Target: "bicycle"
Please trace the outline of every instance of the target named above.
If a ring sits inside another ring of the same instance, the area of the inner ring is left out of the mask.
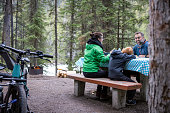
[[[28,89],[27,86],[27,76],[28,72],[26,68],[25,70],[25,67],[30,60],[26,57],[23,56],[31,56],[35,58],[39,58],[44,59],[44,57],[51,58],[53,58],[53,56],[45,54],[42,54],[44,53],[40,51],[32,52],[29,50],[25,51],[16,49],[8,46],[6,46],[3,44],[1,44],[0,47],[0,54],[3,58],[5,60],[6,66],[2,65],[1,63],[0,68],[0,69],[4,69],[6,67],[11,70],[12,70],[12,75],[5,73],[0,73],[0,81],[11,81],[7,84],[0,84],[0,111],[3,113],[25,113],[30,112],[29,108],[27,104]],[[8,86],[8,89],[4,99],[3,97],[3,86]],[[17,54],[16,61],[9,53],[9,51],[11,51]],[[46,59],[44,60],[48,60],[48,61],[50,60]]]

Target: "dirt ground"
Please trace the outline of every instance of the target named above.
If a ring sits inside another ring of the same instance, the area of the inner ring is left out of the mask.
[[[85,95],[83,96],[78,97],[74,96],[74,82],[72,79],[66,78],[58,78],[54,76],[50,76],[34,75],[29,75],[28,80],[29,95],[28,100],[28,104],[31,111],[35,113],[146,113],[148,112],[147,103],[139,99],[139,94],[137,93],[135,98],[137,99],[137,104],[134,106],[128,106],[124,108],[117,110],[112,108],[111,105],[111,96],[109,100],[105,101],[100,101],[95,99],[95,95],[92,92],[96,90],[96,85],[94,84],[88,83],[86,84]]]

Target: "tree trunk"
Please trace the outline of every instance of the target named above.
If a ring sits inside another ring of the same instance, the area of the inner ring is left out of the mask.
[[[30,18],[32,22],[32,19],[37,10],[38,4],[38,0],[29,0],[31,1],[30,4],[30,10],[31,8],[30,14]]]
[[[11,9],[10,0],[6,0],[5,11],[4,21],[3,26],[2,42],[3,43],[4,43],[9,46],[10,46],[11,42],[10,41],[10,23],[11,13]]]
[[[149,96],[148,100],[149,112],[152,113],[168,113],[170,110],[170,62],[170,14],[170,1],[168,0],[149,0],[150,4],[150,48],[149,52],[150,56],[150,64],[149,83]]]
[[[120,14],[119,16],[120,12],[120,5],[118,8],[118,16],[117,14],[118,18],[117,23],[118,21],[117,28],[117,49],[119,49],[120,39],[119,35],[120,25]]]
[[[115,26],[112,24],[112,20],[110,19],[106,20],[108,21],[103,20],[101,23],[102,23],[102,29],[105,29],[107,31],[103,32],[103,34],[104,38],[108,38],[107,39],[103,41],[104,50],[108,52],[109,51],[112,49],[114,44],[113,44],[111,40],[108,39],[109,35],[113,35],[113,33],[111,29]],[[102,4],[107,8],[106,11],[107,12],[109,13],[107,15],[104,11],[102,14],[102,16],[108,18],[106,17],[110,17],[114,14],[112,13],[111,13],[109,9],[113,8],[113,3],[112,2],[114,1],[110,0],[102,0]],[[99,21],[98,23],[100,23]]]
[[[87,28],[85,22],[85,21],[84,19],[81,23],[81,31],[82,35],[87,32]],[[85,44],[81,44],[82,57],[83,55],[84,57],[84,52],[86,44],[85,42]],[[85,15],[82,15],[82,19],[83,17]],[[86,40],[85,39],[85,41],[86,41]]]
[[[34,42],[33,46],[34,44],[35,52],[37,50],[38,46],[38,39],[34,39],[33,43]],[[38,59],[34,58],[34,66],[37,66],[38,65],[37,60]]]
[[[57,0],[55,0],[55,73],[57,73],[57,63],[58,65],[57,60],[58,60],[57,53],[58,55],[57,48],[57,39],[58,41],[57,36]]]
[[[74,9],[74,4],[75,6],[74,1],[75,0],[72,0],[71,3],[71,25],[70,36],[71,34],[70,41],[70,54],[69,65],[68,66],[69,70],[72,70],[72,60],[73,58],[72,59],[73,55],[73,50],[74,36],[74,25],[73,27],[74,21],[74,12],[75,14]]]
[[[17,46],[17,41],[18,33],[17,35],[18,27],[18,0],[17,0],[16,13],[16,23],[15,36],[15,48],[19,48]]]
[[[91,11],[93,12],[91,12],[93,15],[92,23],[90,29],[91,27],[91,31],[95,31],[96,33],[97,29],[96,27],[97,25],[97,20],[96,9],[96,5],[94,0],[91,0],[92,10]]]
[[[124,43],[125,29],[125,24],[124,26],[125,22],[126,17],[124,13],[122,16],[122,34],[121,45],[121,49],[125,48],[124,47]],[[124,0],[123,1],[122,6],[123,4],[122,9],[123,13],[125,10],[125,4],[126,4]]]
[[[34,14],[37,12],[38,4],[38,0],[31,0],[30,5],[31,10],[30,13],[30,22],[34,21],[32,19],[34,18]],[[33,47],[36,49],[33,51],[36,51],[38,46],[37,42],[38,42],[36,38],[34,39],[33,40]],[[33,62],[34,66],[37,66],[37,59],[35,58],[33,58]]]
[[[14,43],[13,30],[13,7],[12,0],[10,0],[11,10],[11,47],[14,47]]]
[[[24,31],[25,24],[22,16],[21,16],[22,26],[21,26],[21,39],[22,41],[21,41],[21,48],[24,49],[25,45],[24,43],[25,30]],[[20,13],[21,13],[21,15],[23,15],[23,10],[21,9]],[[17,8],[18,8],[19,5],[18,4],[19,1],[17,0],[17,5],[18,5]],[[23,3],[22,0],[20,2],[21,5],[23,5]],[[16,25],[17,25],[17,21],[16,21]],[[18,16],[16,18],[18,18]],[[16,32],[17,32],[17,29]],[[17,9],[18,10],[18,9]],[[17,11],[18,12],[18,11]],[[16,20],[17,20],[17,19]],[[17,37],[17,36],[16,36]],[[16,41],[17,41],[17,40]],[[17,43],[16,44],[17,44]]]
[[[22,44],[22,48],[23,50],[25,46],[23,45],[25,45],[24,41],[25,35],[25,28],[24,30],[25,26],[23,22],[22,31],[22,37],[21,38],[23,39]]]

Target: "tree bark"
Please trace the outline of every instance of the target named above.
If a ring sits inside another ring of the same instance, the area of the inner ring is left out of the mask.
[[[124,40],[125,36],[124,38],[125,34],[125,24],[124,26],[126,19],[125,13],[124,15],[123,13],[122,18],[122,34],[121,45],[121,49],[125,48],[124,47]],[[123,0],[122,7],[122,11],[124,12],[125,10],[126,2]]]
[[[14,47],[14,42],[13,29],[13,5],[12,0],[10,0],[10,3],[11,7],[10,5],[11,9],[11,47]]]
[[[74,4],[75,6],[74,2],[76,1],[72,0],[71,1],[71,25],[70,36],[71,34],[70,41],[70,51],[69,64],[68,66],[69,70],[72,70],[72,64],[73,60],[72,62],[73,57],[72,59],[73,55],[73,50],[74,36],[74,26],[73,25],[75,20],[74,17],[74,12],[75,14],[74,9],[75,7]]]
[[[81,33],[82,35],[87,32],[87,29],[84,18],[83,21],[81,23]],[[84,56],[84,52],[86,44],[86,43],[82,44],[81,43],[81,48],[82,56]],[[82,15],[82,19],[83,17],[85,15]],[[85,40],[84,40],[85,42],[87,41]]]
[[[120,29],[120,7],[119,5],[118,12],[118,18],[117,23],[118,21],[117,26],[117,49],[119,49],[120,39],[119,35]]]
[[[18,29],[18,0],[17,0],[16,11],[16,23],[15,36],[15,48],[19,48],[17,47],[17,43],[18,31],[17,33]]]
[[[30,5],[31,10],[30,13],[30,22],[32,22],[34,17],[34,15],[37,11],[38,7],[38,0],[31,0]],[[33,51],[36,51],[38,47],[38,43],[37,45],[38,41],[35,37],[33,40],[33,47],[36,49]],[[34,66],[37,66],[37,59],[33,58],[33,62]]]
[[[96,9],[96,5],[94,0],[91,0],[92,9],[91,12],[93,15],[92,24],[90,26],[91,31],[96,32],[97,28],[96,29],[97,24],[97,20]]]
[[[11,43],[10,38],[10,23],[11,13],[11,9],[10,0],[6,0],[5,11],[4,21],[3,26],[2,42],[3,43],[4,43],[9,46],[10,46]]]
[[[30,18],[32,22],[32,19],[37,10],[38,6],[38,0],[31,0],[30,5],[30,10],[31,8],[30,14]]]
[[[98,23],[102,23],[102,29],[105,29],[105,32],[103,32],[104,39],[107,38],[107,39],[103,41],[104,51],[108,52],[109,51],[112,49],[113,49],[113,47],[114,43],[110,40],[108,40],[109,35],[113,35],[113,31],[111,29],[115,26],[112,24],[112,20],[110,19],[106,20],[108,21],[103,20],[102,22],[98,22]],[[102,16],[107,18],[112,16],[114,14],[108,9],[112,9],[114,7],[112,2],[114,1],[111,0],[102,0],[102,4],[105,5],[103,6],[107,8],[106,11],[107,12],[109,13],[107,14],[104,12],[103,11]]]
[[[149,83],[149,96],[148,100],[149,112],[152,113],[168,113],[170,110],[170,59],[170,10],[170,1],[168,0],[149,0],[150,10],[150,38],[149,36],[150,43],[150,47],[149,51],[150,57],[150,64]]]
[[[24,28],[25,27],[25,24],[22,16],[21,16],[22,26],[21,26],[21,39],[22,41],[21,41],[21,48],[24,49],[25,46],[25,43],[24,43],[25,29]],[[17,8],[19,7],[19,1],[17,0]],[[21,13],[21,15],[23,15],[23,9],[21,9],[20,13]],[[23,5],[23,3],[22,0],[20,2],[21,5]],[[19,23],[17,22],[18,19],[16,19],[16,26],[17,26],[17,23]],[[18,16],[15,17],[18,18]],[[16,33],[18,30],[16,30]],[[17,13],[19,12],[17,11]],[[16,37],[17,38],[17,36]],[[17,39],[16,40],[17,41]],[[17,42],[16,43],[17,44]],[[18,10],[18,9],[17,9]],[[17,14],[18,15],[18,14]],[[17,27],[16,27],[17,28]]]
[[[57,73],[57,63],[58,65],[57,60],[58,60],[57,53],[58,55],[57,48],[57,39],[58,41],[57,34],[57,0],[55,0],[55,73]]]

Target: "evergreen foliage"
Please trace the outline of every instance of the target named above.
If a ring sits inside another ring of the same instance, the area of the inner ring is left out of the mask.
[[[144,0],[145,1],[129,0],[80,0],[82,1],[76,0],[65,0],[64,3],[65,3],[59,11],[59,15],[61,26],[64,31],[63,32],[64,37],[62,36],[58,36],[64,38],[65,38],[66,42],[68,45],[71,40],[69,40],[70,32],[69,32],[71,24],[71,14],[74,13],[75,15],[74,22],[73,27],[74,25],[74,37],[73,44],[74,48],[73,61],[76,61],[78,58],[83,57],[84,53],[85,45],[87,41],[90,38],[88,33],[98,31],[104,33],[104,41],[103,43],[104,47],[104,51],[108,52],[113,49],[117,49],[122,48],[129,46],[133,47],[135,45],[134,38],[134,33],[138,31],[139,30],[145,33],[143,29],[142,31],[139,27],[148,25],[148,15],[144,8],[148,8],[148,1]],[[66,46],[65,50],[67,50],[65,57],[69,59],[69,48]],[[71,1],[75,1],[75,5],[74,10],[71,10]],[[139,14],[144,14],[139,18],[138,16]]]
[[[45,26],[47,25],[45,21],[44,22],[45,18],[45,12],[44,7],[45,5],[41,3],[43,2],[38,1],[37,6],[34,11],[35,11],[33,15],[31,15],[31,17],[28,22],[27,25],[27,40],[24,41],[28,44],[24,47],[33,51],[39,50],[44,52],[45,50],[45,45],[46,39],[47,39],[45,35],[44,36],[46,29],[45,31]],[[40,60],[38,64],[36,64],[34,61],[34,65],[39,65],[39,63],[43,60]]]
[[[134,38],[134,32],[139,31],[144,32],[146,38],[148,39],[148,20],[149,16],[148,14],[149,6],[148,0],[86,0],[58,0],[58,19],[57,23],[58,43],[57,47],[58,51],[58,62],[64,64],[68,64],[70,70],[74,66],[74,62],[84,55],[84,51],[86,43],[89,38],[89,33],[96,31],[104,33],[104,41],[103,43],[104,47],[104,51],[108,52],[113,49],[116,49],[135,45]],[[13,16],[14,24],[14,38],[16,45],[17,49],[31,49],[32,51],[39,50],[43,51],[49,54],[54,55],[54,43],[55,38],[54,27],[54,0],[17,0],[13,0],[13,8],[14,18]],[[4,3],[0,3],[0,11],[0,38],[2,33],[4,10],[3,12]],[[37,10],[32,12],[30,4],[33,4],[33,1],[38,1]],[[17,6],[17,1],[19,2]]]

